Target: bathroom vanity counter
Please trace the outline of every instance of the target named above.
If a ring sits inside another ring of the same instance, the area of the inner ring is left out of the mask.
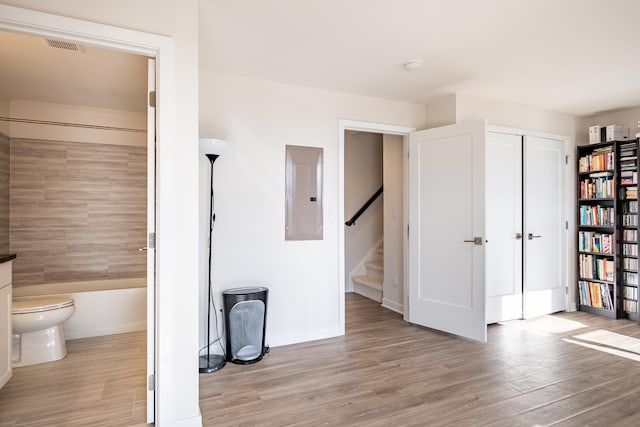
[[[10,261],[16,258],[16,254],[1,254],[0,252],[0,264]]]

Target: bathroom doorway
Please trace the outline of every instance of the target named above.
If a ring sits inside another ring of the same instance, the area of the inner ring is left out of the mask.
[[[149,64],[146,56],[120,52],[61,39],[2,32],[0,45],[20,54],[9,58],[10,52],[2,52],[4,60],[11,64],[22,83],[10,84],[10,78],[2,79],[0,132],[8,136],[15,151],[14,200],[8,199],[12,208],[11,219],[7,218],[9,251],[18,252],[14,278],[14,289],[24,292],[28,288],[47,294],[66,293],[76,298],[75,324],[70,318],[68,339],[147,329],[152,385],[155,362],[155,296],[155,235],[155,175],[154,110],[148,107],[147,83],[155,74],[155,64]],[[149,387],[152,394],[147,406],[147,421],[153,421],[154,411],[153,387]],[[126,77],[116,86],[109,78],[119,73],[118,68],[126,69]],[[61,59],[44,61],[45,67],[36,64],[48,54],[61,55]],[[148,384],[148,378],[139,378],[143,384]],[[41,182],[34,184],[34,173]],[[54,49],[44,54],[40,49]]]

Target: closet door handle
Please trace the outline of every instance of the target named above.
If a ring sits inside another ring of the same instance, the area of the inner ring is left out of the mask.
[[[138,251],[143,252],[141,251],[145,251],[149,248],[146,246],[141,246],[143,247],[139,247],[138,250]]]
[[[528,240],[533,240],[535,238],[540,238],[543,236],[539,235],[533,235],[532,233],[528,233]]]
[[[474,243],[476,245],[482,245],[482,237],[474,237],[473,240],[464,240],[464,242],[470,243]]]
[[[517,241],[518,240],[521,240],[523,238],[523,234],[521,233],[516,233],[515,237]]]

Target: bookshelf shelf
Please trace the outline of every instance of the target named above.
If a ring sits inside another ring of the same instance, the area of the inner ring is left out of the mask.
[[[639,144],[638,140],[594,144],[578,147],[578,172],[577,176],[578,220],[578,293],[580,310],[611,318],[625,317],[638,321],[640,282],[638,250],[640,246],[638,223],[638,162]]]

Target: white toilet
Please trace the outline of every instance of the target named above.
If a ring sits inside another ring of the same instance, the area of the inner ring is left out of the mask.
[[[13,334],[12,357],[12,367],[20,367],[63,359],[67,355],[63,326],[63,322],[69,318],[75,311],[74,301],[72,297],[58,296],[42,296],[38,297],[14,297],[12,308],[12,330]]]

